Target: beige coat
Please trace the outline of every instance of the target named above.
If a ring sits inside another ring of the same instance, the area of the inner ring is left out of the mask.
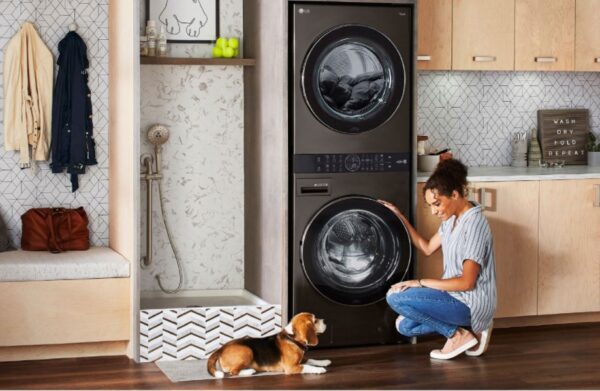
[[[5,48],[4,60],[4,137],[6,151],[16,150],[20,152],[19,163],[21,167],[30,167],[31,160],[40,161],[48,161],[51,137],[51,123],[53,84],[54,73],[53,68],[54,63],[52,54],[43,42],[30,22],[25,22],[19,32],[10,40]]]

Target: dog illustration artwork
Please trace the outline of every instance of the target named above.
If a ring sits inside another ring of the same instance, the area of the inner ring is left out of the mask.
[[[227,343],[210,355],[207,364],[207,370],[214,378],[223,378],[227,373],[233,376],[250,376],[257,372],[282,372],[289,374],[301,373],[306,374],[321,374],[326,372],[326,367],[331,364],[331,360],[320,360],[310,359],[306,360],[304,356],[308,348],[318,344],[318,335],[326,331],[326,325],[323,319],[319,319],[313,314],[304,312],[294,316],[288,325],[277,334],[268,337],[258,338],[245,338],[235,339]]]
[[[182,25],[185,26],[185,32],[189,37],[194,38],[199,36],[202,28],[207,24],[208,17],[202,4],[203,0],[166,0],[165,5],[159,16],[159,21],[165,25],[167,33],[171,35],[179,35],[182,30]]]

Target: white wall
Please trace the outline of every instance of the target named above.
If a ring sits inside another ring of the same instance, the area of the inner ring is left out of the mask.
[[[21,215],[27,210],[34,207],[74,207],[83,206],[88,214],[90,222],[91,239],[92,245],[107,245],[109,236],[108,221],[108,94],[108,0],[85,2],[74,0],[2,0],[0,4],[1,15],[0,42],[0,86],[3,82],[3,48],[25,21],[30,21],[35,25],[40,36],[56,58],[58,54],[58,43],[68,31],[68,26],[74,18],[79,26],[78,31],[88,48],[87,54],[90,62],[89,75],[89,84],[92,95],[94,135],[98,165],[87,168],[85,174],[79,176],[80,189],[72,194],[69,173],[52,174],[47,163],[40,164],[40,169],[34,176],[30,170],[21,170],[18,166],[18,154],[13,151],[6,152],[3,145],[4,136],[3,113],[4,101],[4,89],[0,93],[0,178],[0,218],[7,224],[9,236],[13,246],[18,247],[20,243],[21,231]]]

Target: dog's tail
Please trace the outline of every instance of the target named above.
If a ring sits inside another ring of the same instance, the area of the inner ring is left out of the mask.
[[[224,347],[222,347],[212,353],[209,358],[207,364],[207,369],[210,375],[216,378],[223,378],[224,376],[224,372],[220,370],[217,370],[216,365],[221,355],[223,348]]]

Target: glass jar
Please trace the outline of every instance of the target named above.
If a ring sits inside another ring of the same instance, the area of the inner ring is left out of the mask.
[[[157,56],[163,57],[167,55],[167,50],[168,50],[166,33],[164,25],[160,25],[160,30],[157,41]]]
[[[148,56],[148,43],[147,36],[140,36],[140,55],[143,56]]]
[[[148,56],[156,56],[156,40],[152,39],[148,39],[147,44],[148,42]]]
[[[167,56],[167,42],[166,38],[164,39],[162,39],[158,40],[156,52],[157,56],[158,56],[162,57]]]

